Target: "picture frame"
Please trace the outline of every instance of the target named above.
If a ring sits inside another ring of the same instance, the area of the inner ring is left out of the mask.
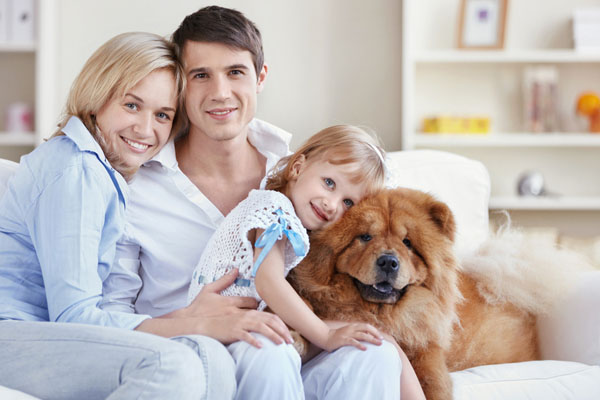
[[[458,34],[458,48],[465,49],[500,49],[504,47],[504,41],[508,0],[461,0],[459,25]]]

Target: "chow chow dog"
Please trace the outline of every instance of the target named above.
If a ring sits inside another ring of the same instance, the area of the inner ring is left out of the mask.
[[[324,230],[313,232],[310,237],[311,247],[309,254],[288,276],[288,280],[319,317],[324,319],[368,322],[394,338],[407,355],[429,400],[452,399],[452,385],[449,372],[480,365],[533,360],[538,358],[535,316],[544,300],[544,287],[529,294],[528,281],[540,276],[535,272],[509,271],[482,274],[468,273],[458,264],[453,249],[455,223],[452,213],[446,204],[423,192],[401,188],[384,190],[365,199],[348,211],[342,219]],[[487,270],[502,269],[502,263],[490,263],[489,257],[479,254],[479,263],[487,264]],[[525,294],[525,298],[519,298],[518,293]]]

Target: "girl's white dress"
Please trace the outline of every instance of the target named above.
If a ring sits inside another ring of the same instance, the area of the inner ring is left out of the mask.
[[[280,239],[285,235],[288,239],[285,246],[285,262],[284,271],[285,275],[302,260],[307,253],[309,248],[308,233],[295,213],[292,203],[286,196],[279,192],[267,190],[252,190],[247,198],[240,203],[229,213],[210,239],[200,260],[193,273],[190,288],[188,294],[188,304],[198,295],[203,286],[216,280],[235,268],[239,269],[239,275],[235,283],[220,293],[224,295],[253,297],[259,301],[259,310],[263,310],[267,306],[258,295],[254,283],[254,276],[256,272],[254,266],[254,248],[248,238],[248,232],[254,229],[265,229],[265,234],[258,238],[257,242],[263,242],[259,247],[265,247],[261,254],[266,256],[271,244]],[[271,242],[265,246],[264,242]]]

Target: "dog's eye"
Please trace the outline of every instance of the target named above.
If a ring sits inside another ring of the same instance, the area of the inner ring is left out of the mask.
[[[364,235],[360,235],[359,238],[361,241],[366,242],[370,241],[372,238],[372,236],[368,234],[362,234]]]
[[[408,249],[412,249],[412,245],[410,240],[408,238],[404,238],[402,242],[403,242],[403,243]]]

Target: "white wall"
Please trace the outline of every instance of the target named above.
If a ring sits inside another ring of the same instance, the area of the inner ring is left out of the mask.
[[[258,116],[293,133],[292,149],[321,128],[337,123],[349,123],[369,126],[377,131],[387,150],[400,149],[401,103],[401,6],[400,0],[380,0],[369,2],[362,0],[226,0],[221,1],[149,0],[58,0],[57,97],[55,102],[58,115],[73,80],[85,61],[97,47],[114,35],[128,31],[148,31],[163,35],[170,35],[185,16],[206,5],[215,4],[238,9],[256,23],[263,36],[266,62],[270,69],[266,88],[259,96]]]

